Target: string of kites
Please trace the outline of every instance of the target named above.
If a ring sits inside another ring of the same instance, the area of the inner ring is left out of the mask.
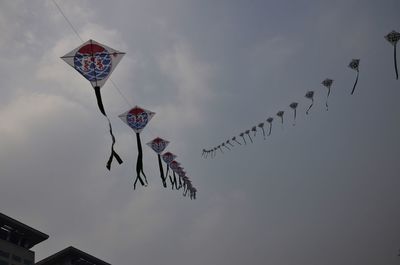
[[[110,135],[112,140],[111,153],[106,165],[107,169],[111,170],[111,165],[114,159],[120,164],[123,164],[122,160],[115,150],[114,147],[116,140],[112,128],[111,122],[106,113],[103,104],[100,90],[122,58],[125,54],[93,40],[89,40],[65,55],[61,57],[62,59],[76,70],[85,78],[89,81],[94,89],[99,109],[108,121]],[[169,181],[172,189],[178,190],[183,189],[183,195],[188,196],[192,199],[196,199],[196,194],[197,190],[193,185],[180,163],[175,160],[177,156],[168,151],[164,152],[170,141],[157,137],[146,144],[157,154],[161,180],[164,188],[167,188],[167,182]],[[118,116],[121,120],[134,130],[136,136],[138,152],[136,167],[136,178],[134,182],[134,189],[136,189],[136,185],[138,181],[143,186],[147,186],[148,182],[147,177],[143,170],[143,153],[140,134],[155,114],[154,112],[136,106]],[[162,160],[166,163],[168,168],[165,175]]]
[[[268,124],[268,134],[266,134],[264,127],[266,122],[262,122],[255,126],[240,133],[239,135],[229,139],[224,142],[209,149],[203,149],[201,157],[206,158],[214,158],[217,154],[219,152],[223,154],[225,149],[230,151],[232,147],[235,147],[235,145],[247,145],[246,137],[252,144],[253,142],[251,135],[252,133],[255,138],[258,129],[262,131],[263,137],[265,141],[266,135],[270,136],[272,131],[272,124],[274,120],[274,117],[270,117],[265,120]],[[398,74],[397,61],[396,50],[397,44],[400,39],[400,33],[393,30],[393,31],[386,35],[385,38],[389,43],[393,45],[394,49],[394,65],[396,80],[398,80]],[[352,59],[348,66],[351,69],[357,72],[356,78],[353,86],[351,91],[351,95],[353,95],[358,82],[359,74],[359,69],[360,59]],[[327,78],[320,83],[327,89],[327,93],[325,105],[326,105],[326,110],[328,110],[328,100],[334,80]],[[306,111],[307,116],[314,103],[314,91],[307,91],[304,97],[311,101],[311,102]],[[299,103],[297,102],[292,102],[289,106],[293,113],[293,125],[295,125],[296,120],[297,110]],[[283,127],[284,117],[285,111],[281,110],[276,113],[276,115],[280,120]]]

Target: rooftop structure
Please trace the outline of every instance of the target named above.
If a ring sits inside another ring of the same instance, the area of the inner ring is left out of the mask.
[[[0,265],[30,265],[34,263],[34,252],[30,250],[33,246],[47,239],[49,236],[12,218],[0,213]]]
[[[17,245],[28,250],[37,244],[49,238],[49,236],[12,218],[0,213],[0,239],[11,243],[12,244]]]
[[[71,246],[50,256],[36,263],[35,265],[110,265],[110,264],[101,260]]]

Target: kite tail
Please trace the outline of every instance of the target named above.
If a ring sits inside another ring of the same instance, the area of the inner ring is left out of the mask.
[[[264,140],[266,140],[266,137],[264,128],[262,126],[262,129]]]
[[[218,148],[221,152],[223,154],[224,153],[221,147],[219,146]]]
[[[108,117],[106,116],[107,119],[109,124],[109,132],[111,136],[112,140],[111,151],[111,153],[106,165],[107,169],[110,170],[111,168],[111,166],[114,156],[115,158],[119,164],[122,164],[123,162],[119,155],[115,152],[114,148],[115,142],[116,142],[115,137],[113,134],[111,123]]]
[[[241,145],[241,143],[235,139],[234,141],[240,145]]]
[[[233,147],[235,146],[230,142],[228,142],[230,146],[231,145]]]
[[[123,162],[119,155],[115,152],[114,147],[116,140],[115,141],[115,136],[113,135],[112,126],[110,120],[106,114],[102,101],[100,90],[100,87],[98,86],[94,87],[94,88],[99,109],[103,115],[107,118],[109,126],[109,132],[111,136],[112,140],[111,153],[109,158],[106,164],[106,167],[109,171],[111,168],[111,166],[114,156],[115,158],[119,164],[122,164]]]
[[[245,146],[247,143],[243,135],[242,137],[244,141]]]
[[[94,88],[97,101],[97,102],[99,109],[104,116],[107,116],[105,112],[104,105],[103,107],[102,99],[101,95],[100,88],[99,86],[95,86]]]
[[[397,62],[396,47],[396,45],[394,45],[394,63],[396,76],[396,80],[398,80],[398,75]]]
[[[293,126],[297,125],[296,124],[296,112],[297,114],[296,109],[294,109],[294,115]]]
[[[175,185],[176,190],[179,190],[178,186],[178,182],[177,181],[175,172],[173,170],[173,181]]]
[[[272,128],[272,123],[270,123],[270,126],[268,136],[272,135],[271,134]]]
[[[166,181],[165,175],[164,177],[164,172],[163,168],[160,154],[158,154],[158,160],[160,172],[160,174],[164,188],[168,187],[167,186],[166,183],[165,179]]]
[[[136,167],[136,172],[137,174],[136,179],[134,183],[134,190],[136,187],[137,180],[139,180],[142,186],[147,186],[148,182],[147,183],[147,178],[143,171],[143,154],[140,137],[139,133],[136,133],[137,142],[138,150],[138,155]],[[144,177],[144,182],[140,175],[141,173]]]
[[[179,186],[178,191],[181,187],[182,189],[182,179],[179,175]]]
[[[174,189],[174,183],[172,178],[170,174],[169,175],[169,170],[170,168],[168,164],[167,165],[167,170],[166,175],[168,176],[171,183],[171,187],[173,191]]]
[[[250,139],[251,143],[253,143],[253,141],[249,133],[248,136]]]
[[[351,94],[352,96],[354,92],[357,84],[358,82],[359,75],[359,71],[357,71],[357,76],[354,84],[353,87]]]
[[[230,152],[231,149],[226,145],[223,146],[226,147]]]
[[[330,93],[330,89],[328,86],[328,91],[326,99],[326,109],[328,112],[328,100]]]
[[[312,107],[314,103],[314,101],[312,98],[312,103],[311,104],[306,111],[307,116],[309,113],[309,111]]]

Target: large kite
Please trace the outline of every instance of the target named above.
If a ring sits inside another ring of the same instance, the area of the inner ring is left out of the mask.
[[[114,157],[120,165],[123,162],[119,155],[114,150],[115,141],[110,120],[105,111],[103,104],[100,90],[110,76],[113,71],[122,58],[125,53],[113,49],[105,45],[99,43],[93,40],[89,40],[65,55],[61,57],[62,59],[76,70],[85,78],[89,81],[94,89],[99,109],[103,115],[107,118],[109,126],[109,131],[112,139],[111,154],[106,166],[109,171]]]

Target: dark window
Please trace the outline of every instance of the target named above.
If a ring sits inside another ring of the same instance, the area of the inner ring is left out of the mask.
[[[14,255],[12,255],[12,259],[18,262],[21,262],[22,261],[21,257]]]
[[[31,265],[32,263],[32,261],[24,259],[24,264],[27,265]]]
[[[0,256],[8,259],[10,255],[8,252],[2,251],[0,249]]]
[[[8,262],[1,259],[0,260],[0,265],[9,265]]]
[[[3,228],[0,227],[0,238],[4,240],[6,240],[8,236],[8,231]]]

